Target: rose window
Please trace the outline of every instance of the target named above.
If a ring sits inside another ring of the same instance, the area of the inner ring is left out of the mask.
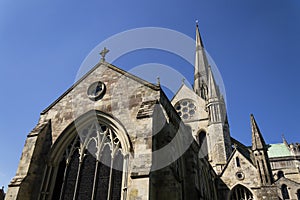
[[[182,100],[176,103],[175,108],[179,115],[182,119],[186,120],[191,118],[195,115],[196,109],[195,103],[191,100],[187,99],[183,99],[185,100]]]

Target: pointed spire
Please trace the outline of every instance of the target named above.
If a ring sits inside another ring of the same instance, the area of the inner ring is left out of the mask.
[[[288,143],[283,133],[282,135],[283,143],[288,147],[289,147]]]
[[[196,47],[200,47],[204,48],[204,47],[200,33],[198,23],[198,19],[196,22]]]
[[[252,113],[250,116],[251,121],[252,135],[252,150],[255,150],[264,149],[266,146],[265,142],[260,131],[253,115]]]
[[[201,96],[201,90],[207,86],[207,78],[208,62],[205,51],[203,43],[201,37],[198,25],[198,22],[196,22],[196,47],[195,60],[194,83],[194,90],[196,94],[203,98],[206,98],[203,96]]]
[[[219,98],[219,90],[218,86],[215,81],[213,74],[213,73],[210,66],[209,65],[208,74],[208,96],[207,94],[208,99]]]

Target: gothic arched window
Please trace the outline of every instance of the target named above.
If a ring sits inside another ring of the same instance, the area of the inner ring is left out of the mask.
[[[300,189],[298,189],[297,192],[297,199],[300,200]]]
[[[201,159],[203,157],[207,158],[208,156],[207,135],[205,131],[200,131],[200,133],[198,135],[198,141],[200,148],[200,155]]]
[[[127,157],[124,152],[120,141],[115,131],[110,125],[95,120],[87,124],[78,130],[73,139],[65,149],[57,167],[52,167],[56,170],[47,170],[42,191],[40,195],[40,199],[65,200],[92,200],[96,199],[111,200],[120,200],[122,195],[122,185],[124,164]]]
[[[240,199],[247,200],[253,200],[253,195],[250,190],[245,187],[241,185],[238,185],[234,187],[231,192],[230,199],[233,200],[242,200]]]
[[[237,167],[241,167],[240,162],[240,161],[239,157],[236,157],[236,165]]]
[[[289,197],[288,188],[287,190],[287,185],[283,184],[281,187],[282,198],[285,199],[291,199]]]

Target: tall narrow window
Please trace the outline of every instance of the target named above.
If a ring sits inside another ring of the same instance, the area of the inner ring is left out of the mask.
[[[90,199],[121,200],[123,169],[124,158],[121,143],[113,130],[109,128],[109,126],[101,124],[97,121],[89,124],[80,130],[77,135],[65,150],[57,170],[56,177],[53,183],[55,184],[52,194],[52,200],[69,200]],[[41,195],[41,199],[46,199],[45,195]]]
[[[207,141],[206,132],[202,131],[198,134],[199,145],[200,147],[200,153],[201,157],[209,158],[208,157],[208,150]]]
[[[298,189],[297,192],[297,199],[300,200],[300,189]]]
[[[240,162],[240,161],[239,157],[236,157],[236,165],[237,167],[241,167]]]
[[[285,199],[290,199],[289,196],[287,185],[283,184],[281,187],[282,198]]]

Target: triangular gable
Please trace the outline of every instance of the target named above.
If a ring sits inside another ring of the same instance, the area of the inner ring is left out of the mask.
[[[193,90],[188,87],[183,83],[179,89],[176,94],[171,101],[171,103],[174,107],[176,104],[176,103],[184,99],[188,99],[194,101],[195,105],[197,109],[195,114],[194,115],[194,119],[207,119],[208,115],[207,117],[208,114],[205,109],[206,109],[206,104],[205,100],[198,96]]]
[[[191,99],[197,102],[202,102],[204,106],[205,104],[205,100],[204,100],[197,95],[193,90],[188,87],[187,87],[185,83],[183,83],[180,88],[179,88],[177,92],[172,99],[171,102],[173,105],[177,102],[182,99],[189,98],[187,99]]]
[[[256,168],[248,158],[244,156],[244,155],[239,149],[235,149],[232,153],[220,176],[220,177],[224,183],[228,185],[230,188],[234,186],[234,184],[238,182],[249,187],[253,187],[257,186],[258,180],[257,172]],[[236,161],[237,156],[239,160],[239,166],[237,163],[237,159]],[[235,181],[232,180],[235,179]]]
[[[251,153],[249,147],[246,146],[237,140],[235,138],[231,137],[231,142],[233,146],[234,144],[235,148],[236,148],[251,162],[252,162]]]
[[[44,114],[49,110],[58,102],[64,97],[68,94],[78,85],[85,79],[90,75],[98,68],[102,66],[102,65],[111,69],[121,74],[146,86],[154,90],[160,90],[160,86],[156,85],[155,85],[136,76],[117,67],[109,63],[105,62],[98,62],[94,67],[78,80],[68,89],[59,97],[51,104],[45,109],[40,113],[43,114]]]

